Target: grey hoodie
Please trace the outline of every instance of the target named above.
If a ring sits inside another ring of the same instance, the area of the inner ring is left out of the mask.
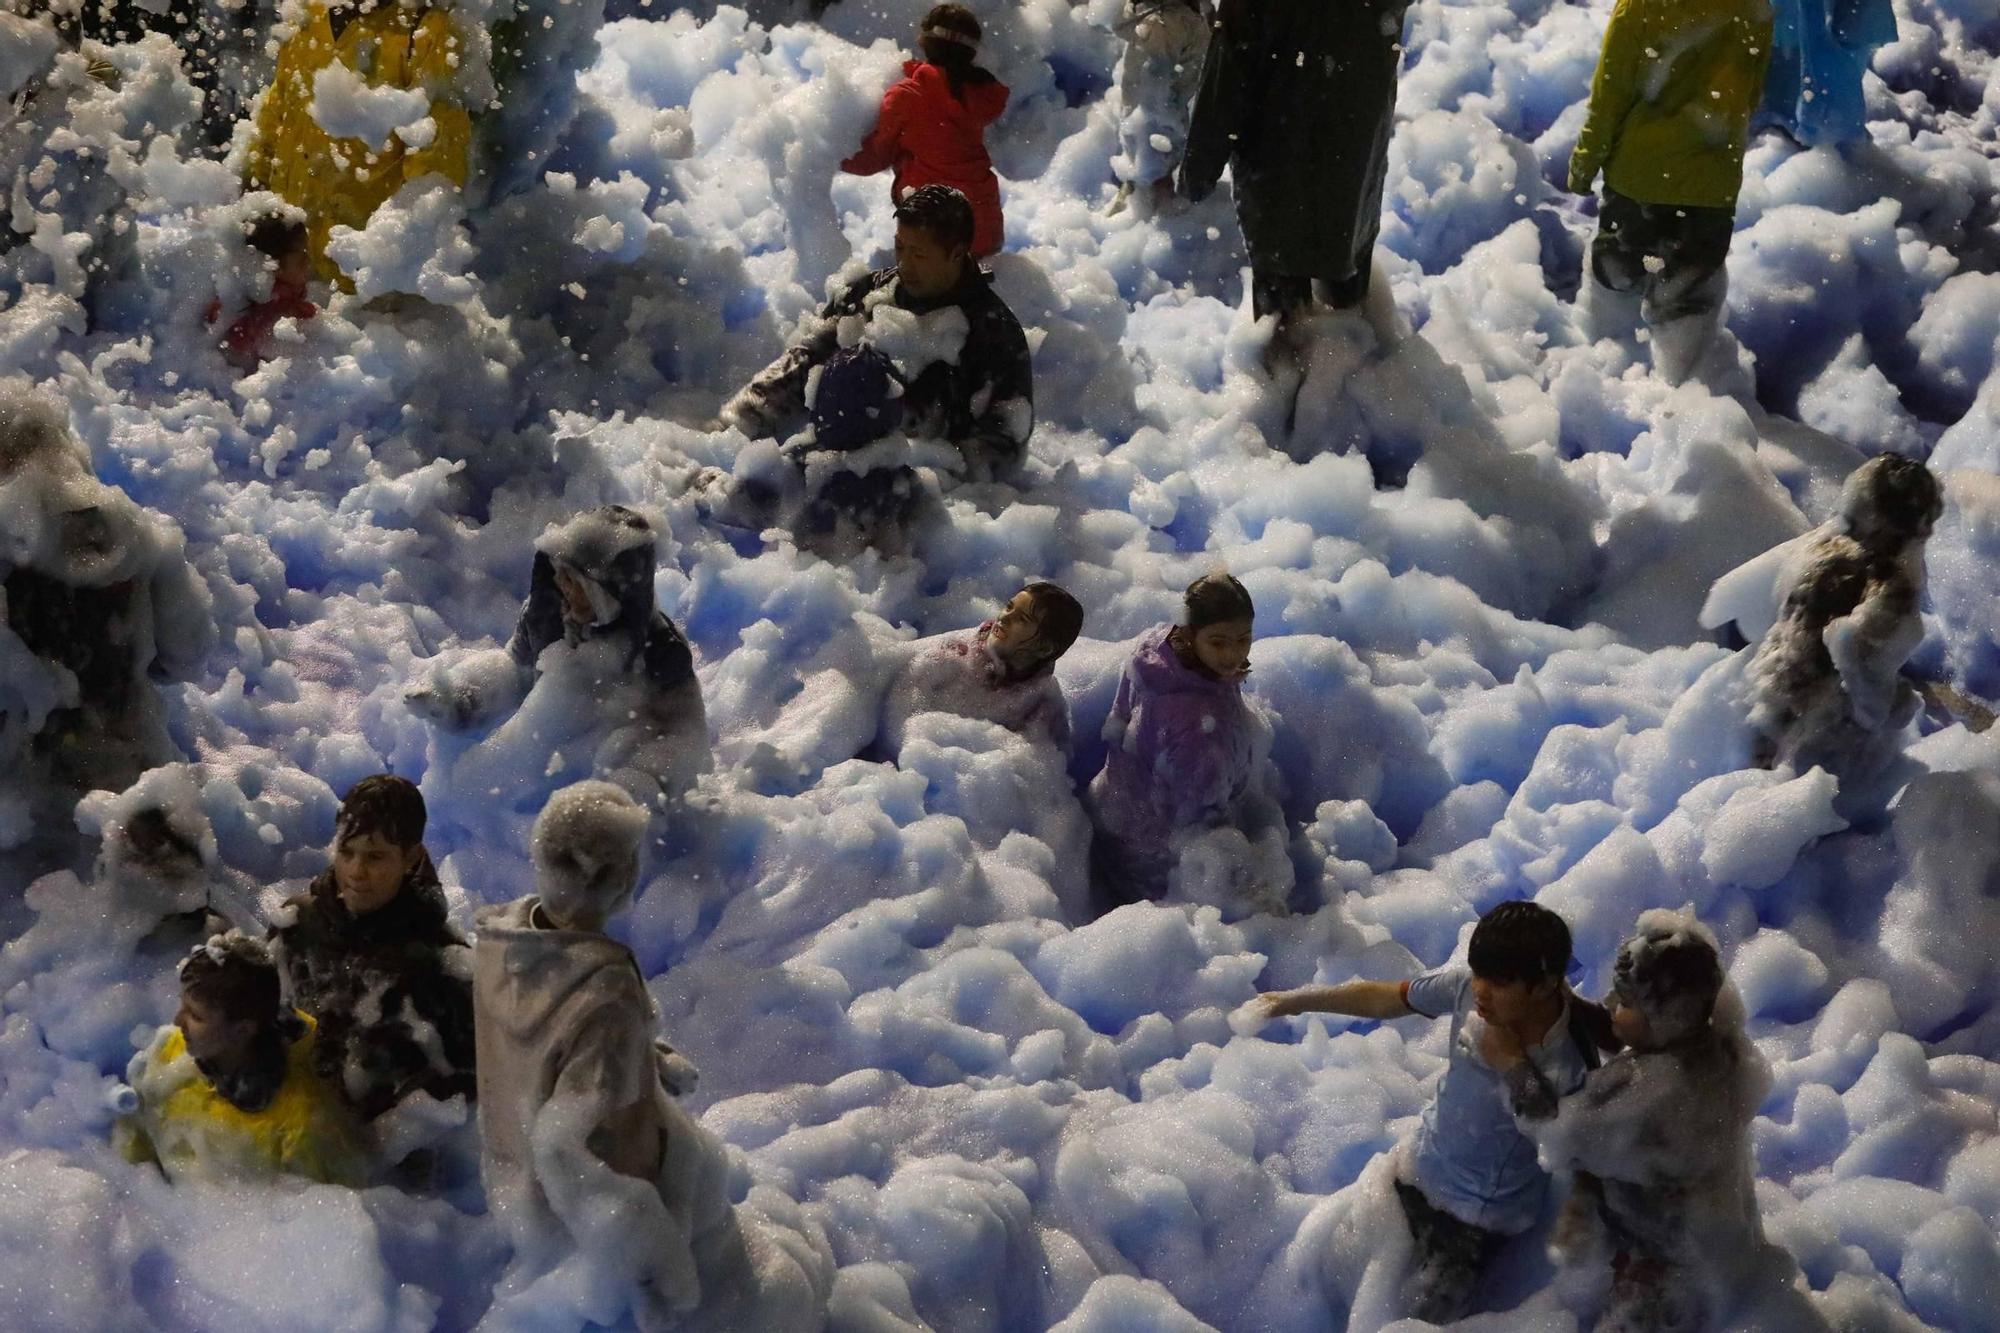
[[[631,1314],[641,1329],[673,1328],[685,1313],[728,1299],[752,1279],[745,1244],[727,1194],[723,1147],[669,1093],[662,1076],[663,1049],[655,1042],[656,1014],[629,949],[599,933],[536,928],[531,921],[538,899],[528,897],[480,913],[473,965],[483,1167],[490,1209],[514,1242],[515,1264],[498,1295],[501,1301],[556,1271],[597,1291],[628,1291]]]

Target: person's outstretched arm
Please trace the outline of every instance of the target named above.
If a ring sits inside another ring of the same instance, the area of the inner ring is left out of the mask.
[[[1386,1020],[1412,1015],[1418,1012],[1407,1002],[1405,983],[1357,979],[1331,986],[1310,986],[1260,995],[1255,1003],[1266,1019],[1313,1013],[1330,1013],[1365,1019]]]

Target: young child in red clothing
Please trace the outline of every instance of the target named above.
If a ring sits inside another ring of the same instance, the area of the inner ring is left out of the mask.
[[[290,318],[302,322],[316,317],[318,307],[307,298],[310,263],[307,229],[297,216],[275,211],[259,219],[248,232],[247,244],[275,264],[270,296],[243,309],[227,327],[220,344],[226,359],[239,370],[250,371],[271,354],[271,336],[280,319]],[[223,311],[219,300],[210,302],[205,319],[211,326],[219,322]]]
[[[893,168],[892,198],[898,202],[910,191],[927,184],[946,184],[959,190],[974,207],[975,231],[970,253],[976,260],[999,252],[1004,236],[999,184],[983,141],[984,129],[1001,115],[1007,105],[1009,89],[975,61],[982,35],[980,23],[963,4],[945,3],[931,8],[919,28],[921,59],[905,62],[903,78],[886,90],[876,125],[859,151],[841,164],[844,172],[868,176]]]

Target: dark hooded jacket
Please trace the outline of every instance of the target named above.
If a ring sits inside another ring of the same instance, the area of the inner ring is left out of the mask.
[[[949,294],[933,301],[917,301],[901,291],[896,267],[881,269],[856,280],[826,306],[805,336],[756,377],[731,403],[726,412],[752,437],[776,434],[805,417],[808,377],[843,347],[841,324],[885,304],[921,315],[957,306],[968,321],[964,342],[955,360],[932,360],[903,381],[901,428],[907,436],[942,439],[959,447],[973,476],[1005,480],[1024,461],[1033,424],[1033,374],[1029,346],[1017,317],[993,289],[991,276],[969,263],[963,281]]]
[[[618,603],[615,617],[586,631],[588,638],[624,634],[631,644],[628,669],[639,670],[662,692],[688,684],[695,676],[691,650],[680,630],[656,606],[653,585],[657,554],[650,526],[640,514],[621,505],[604,505],[565,525],[558,535],[565,545],[565,557],[586,577],[595,581]],[[543,649],[566,637],[562,595],[556,581],[555,560],[548,550],[538,549],[533,563],[529,596],[507,649],[521,667],[532,671]]]
[[[313,1016],[319,1025],[313,1056],[315,1069],[360,1116],[373,1119],[419,1088],[440,1099],[476,1093],[469,948],[449,924],[445,899],[434,868],[426,853],[387,906],[357,918],[341,903],[331,867],[287,905],[289,920],[272,931],[290,1002]]]
[[[1197,200],[1212,191],[1226,165],[1233,164],[1239,222],[1254,266],[1274,273],[1330,280],[1350,277],[1372,248],[1379,226],[1387,152],[1393,117],[1405,0],[1340,0],[1336,3],[1296,3],[1292,0],[1222,0],[1216,33],[1204,64],[1202,84],[1194,106],[1183,170],[1184,189]]]

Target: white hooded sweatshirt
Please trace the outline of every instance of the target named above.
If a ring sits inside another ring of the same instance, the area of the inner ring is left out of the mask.
[[[515,1262],[496,1299],[496,1314],[512,1303],[535,1310],[556,1298],[596,1323],[621,1323],[627,1308],[640,1329],[676,1328],[690,1312],[735,1304],[754,1281],[745,1242],[727,1194],[723,1146],[678,1104],[663,1081],[664,1050],[655,1042],[656,1014],[630,950],[600,933],[535,927],[533,897],[481,912],[474,955],[474,992],[483,1165],[490,1209],[515,1244]]]

